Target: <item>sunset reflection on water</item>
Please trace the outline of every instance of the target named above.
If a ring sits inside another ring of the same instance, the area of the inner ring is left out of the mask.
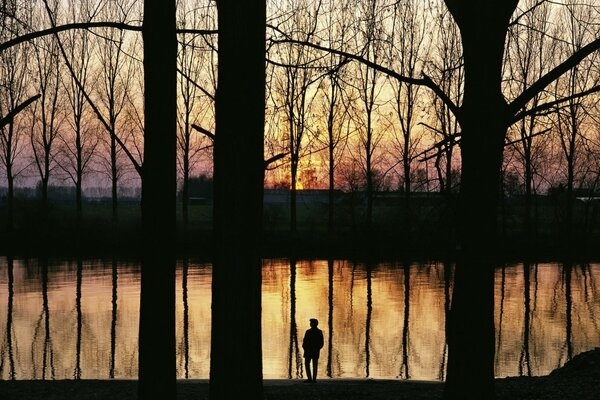
[[[263,262],[263,352],[264,378],[300,378],[304,376],[301,343],[309,318],[317,317],[326,341],[320,357],[319,377],[346,378],[392,378],[438,380],[444,379],[446,354],[445,317],[451,294],[451,266],[440,263],[367,263],[347,261],[270,259]],[[111,260],[1,260],[0,265],[0,378],[5,379],[136,378],[139,299],[139,263]],[[600,272],[599,264],[571,265],[548,264],[508,265],[496,270],[496,376],[545,375],[580,352],[600,346],[600,328],[594,317],[600,313],[600,296],[595,276]],[[177,272],[177,365],[179,378],[207,378],[209,374],[211,264],[179,260]]]

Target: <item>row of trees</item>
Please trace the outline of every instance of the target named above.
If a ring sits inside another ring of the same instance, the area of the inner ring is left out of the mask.
[[[464,73],[460,31],[442,2],[350,0],[339,2],[320,0],[296,0],[268,4],[267,61],[266,184],[291,189],[291,231],[296,231],[295,193],[298,188],[331,188],[331,204],[335,188],[366,191],[366,223],[371,222],[374,191],[400,189],[405,193],[406,223],[409,228],[412,191],[454,191],[458,188],[460,126],[450,107],[431,91],[399,76],[419,80],[423,73],[456,104],[464,97]],[[100,27],[93,30],[73,30],[37,38],[2,52],[3,85],[0,91],[0,110],[7,113],[33,94],[42,96],[2,129],[0,148],[9,210],[13,209],[15,181],[27,186],[39,182],[42,201],[46,205],[49,183],[72,184],[76,189],[77,216],[81,218],[83,185],[110,185],[114,221],[118,218],[118,187],[139,184],[143,154],[143,94],[141,41],[138,31]],[[599,181],[597,96],[580,97],[576,94],[595,90],[598,83],[598,58],[593,56],[535,96],[528,110],[557,98],[573,96],[570,101],[519,114],[507,137],[503,172],[526,196],[525,225],[532,227],[534,195],[563,184],[571,200],[575,188],[595,190]],[[216,8],[209,3],[193,0],[177,2],[177,26],[197,29],[178,34],[177,78],[178,88],[178,177],[182,195],[183,220],[187,223],[190,176],[212,172],[217,58],[216,36],[196,31],[216,29]],[[597,36],[598,9],[590,2],[539,3],[532,0],[520,4],[522,15],[510,23],[502,65],[502,90],[510,98],[553,68],[556,63]],[[125,25],[142,17],[139,1],[98,2],[84,1],[49,4],[56,23],[97,20],[115,21]],[[17,18],[6,18],[3,33],[6,39],[52,23],[43,3],[31,2],[19,6]],[[567,203],[567,217],[573,213],[572,201]],[[329,219],[332,230],[334,218],[332,206]]]
[[[592,4],[567,1],[556,6],[573,15],[571,32],[583,32],[579,46],[574,39],[557,37],[557,42],[564,44],[564,54],[554,50],[548,63],[520,80],[521,88],[514,84],[507,61],[513,59],[511,41],[519,38],[514,29],[555,2],[540,1],[488,0],[474,4],[456,0],[432,3],[432,8],[451,16],[455,24],[446,34],[448,47],[457,49],[458,63],[441,72],[462,80],[449,83],[427,74],[426,58],[415,51],[426,48],[428,29],[419,23],[421,5],[409,1],[384,4],[373,0],[335,8],[350,11],[338,21],[342,42],[323,38],[321,33],[335,31],[321,23],[322,2],[307,2],[269,19],[269,29],[275,32],[269,42],[280,55],[269,63],[282,67],[286,74],[270,74],[285,89],[281,98],[271,93],[268,101],[283,105],[266,131],[282,126],[289,160],[292,185],[311,130],[317,131],[319,126],[308,119],[318,95],[312,81],[329,82],[330,101],[337,98],[348,107],[328,107],[333,136],[337,130],[336,115],[349,115],[341,130],[357,136],[355,160],[361,160],[368,195],[367,214],[371,211],[377,149],[385,143],[382,126],[388,124],[397,130],[403,183],[410,193],[412,155],[419,147],[410,138],[415,134],[422,92],[433,92],[441,122],[430,126],[448,135],[434,146],[446,157],[452,144],[460,141],[461,171],[458,219],[459,249],[448,329],[448,367],[445,398],[493,398],[494,325],[493,280],[497,212],[504,152],[510,128],[526,118],[550,115],[555,108],[563,148],[573,150],[581,136],[582,98],[598,90],[593,85],[593,55],[600,46],[593,28],[583,17],[597,12]],[[214,133],[199,124],[196,129],[214,141],[215,253],[212,300],[211,398],[230,398],[243,392],[246,397],[262,398],[260,333],[260,238],[265,165],[264,154],[265,106],[266,3],[262,2],[217,1],[218,29],[218,67]],[[123,21],[111,23],[113,27],[142,31],[144,81],[143,160],[138,159],[119,135],[115,135],[84,87],[58,31],[68,29],[57,25],[59,4],[43,1],[52,36],[28,32],[0,47],[3,52],[26,39],[48,39],[47,62],[37,62],[50,90],[41,95],[41,161],[36,163],[43,181],[53,157],[47,149],[56,138],[59,68],[50,59],[60,59],[96,116],[141,176],[145,252],[143,256],[140,322],[140,394],[143,399],[159,393],[172,398],[175,388],[174,331],[174,254],[176,167],[177,33],[187,33],[187,28],[177,28],[175,3],[144,3],[143,27]],[[380,101],[391,88],[394,117],[391,123],[377,114],[387,106]],[[537,144],[538,130],[520,129],[521,143]],[[335,64],[315,67],[313,57],[338,60]],[[357,77],[350,79],[340,73],[351,62]],[[328,146],[329,158],[343,147]],[[403,55],[384,56],[395,48]],[[548,27],[557,22],[557,17],[547,19]],[[555,33],[546,28],[543,38]],[[592,76],[585,81],[577,72]],[[539,30],[525,26],[525,32]],[[195,30],[199,34],[215,33]]]

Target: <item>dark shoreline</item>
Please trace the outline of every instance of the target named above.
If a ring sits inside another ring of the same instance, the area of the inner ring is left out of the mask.
[[[304,384],[302,380],[264,380],[264,400],[311,400],[315,399],[346,400],[421,399],[425,400],[441,399],[443,391],[443,383],[435,382],[359,379],[333,379],[323,378],[316,384]],[[551,400],[597,400],[600,396],[600,348],[577,355],[564,366],[554,371],[547,376],[537,377],[515,377],[496,379],[497,400],[524,400],[528,399]],[[41,381],[0,381],[0,397],[4,400],[69,400],[108,399],[133,400],[137,398],[137,380],[79,380]],[[178,380],[178,400],[194,400],[208,399],[208,382],[204,380]]]
[[[326,259],[350,259],[360,261],[398,261],[415,262],[440,261],[455,262],[459,253],[454,242],[427,241],[402,243],[401,239],[392,234],[376,233],[368,237],[364,235],[339,235],[332,237],[326,234],[302,234],[293,239],[284,233],[279,235],[267,234],[263,243],[262,257],[269,258]],[[144,251],[140,233],[123,231],[115,234],[101,237],[67,237],[57,234],[44,241],[15,236],[12,241],[7,238],[0,240],[0,254],[21,258],[43,257],[94,258],[114,257],[136,259]],[[600,260],[600,245],[581,243],[573,243],[569,246],[551,242],[530,246],[516,240],[498,243],[498,253],[493,257],[498,264],[530,260],[534,262],[555,262],[588,263]],[[177,240],[177,258],[187,257],[207,261],[211,260],[213,251],[213,239],[210,233],[189,234],[186,240]]]

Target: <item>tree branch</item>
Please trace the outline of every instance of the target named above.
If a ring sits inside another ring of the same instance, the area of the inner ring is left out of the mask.
[[[0,119],[0,128],[2,128],[8,124],[12,121],[14,117],[22,111],[32,103],[42,96],[38,94],[31,97],[20,104],[12,110],[5,116]]]
[[[383,73],[390,77],[402,83],[425,86],[432,90],[449,108],[460,122],[460,109],[443,91],[431,78],[424,74],[422,78],[416,78],[404,76],[388,68],[367,59],[361,56],[340,50],[334,49],[316,44],[311,42],[288,38],[283,40],[270,39],[272,43],[279,44],[295,44],[309,47],[318,50],[345,57],[352,60],[359,62],[373,69]],[[282,33],[279,29],[269,24],[268,27]]]
[[[177,72],[183,76],[186,80],[197,88],[205,95],[211,99],[213,101],[215,101],[215,96],[209,92],[192,79],[179,68],[177,68]]]
[[[210,140],[214,142],[215,138],[215,134],[212,132],[198,125],[194,124],[191,125],[192,128],[208,137]]]
[[[21,35],[0,44],[0,52],[21,43],[32,40],[36,38],[59,33],[63,31],[78,29],[88,29],[104,27],[141,32],[142,30],[142,26],[129,24],[120,22],[106,21],[98,21],[96,22],[82,22],[70,23],[62,25],[56,25],[50,28]],[[187,34],[212,35],[217,33],[217,30],[185,29],[178,29],[175,31],[179,34]]]
[[[551,83],[562,76],[565,73],[574,67],[586,57],[600,48],[600,37],[580,49],[573,54],[560,64],[546,74],[524,91],[515,99],[509,104],[509,110],[511,115],[516,115],[519,110],[524,108],[527,103]]]
[[[511,124],[515,123],[527,116],[533,115],[541,112],[551,108],[559,104],[575,99],[587,96],[587,95],[598,92],[600,91],[600,85],[599,85],[592,88],[582,92],[563,98],[557,100],[542,104],[538,106],[528,110],[523,111],[517,114],[512,120]]]
[[[285,153],[280,153],[273,156],[264,161],[264,168],[265,170],[268,169],[269,165],[285,157],[290,153],[288,152],[283,152]]]
[[[509,23],[509,27],[515,25],[519,22],[519,20],[526,16],[528,14],[532,12],[540,6],[548,1],[549,0],[539,0],[539,1],[528,9],[524,11],[518,16]]]

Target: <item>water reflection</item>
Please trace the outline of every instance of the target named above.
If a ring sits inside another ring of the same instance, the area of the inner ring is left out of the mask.
[[[563,266],[562,276],[564,288],[565,298],[566,315],[565,322],[565,344],[567,356],[567,361],[571,360],[573,356],[572,331],[572,295],[571,291],[572,265],[569,263],[565,263]]]
[[[332,370],[332,363],[333,341],[333,301],[334,297],[333,292],[333,281],[334,261],[331,259],[327,261],[328,269],[328,334],[327,359],[326,374],[329,378],[333,377]]]
[[[189,263],[189,259],[185,258],[183,261],[182,282],[183,311],[183,336],[184,344],[183,348],[184,362],[184,375],[185,379],[189,379],[189,315],[188,292],[188,283]]]
[[[402,334],[402,362],[400,372],[400,377],[406,379],[410,379],[408,357],[409,326],[410,306],[410,266],[407,262],[403,264],[404,286],[404,312]]]
[[[81,378],[81,352],[82,334],[83,320],[82,305],[81,301],[82,297],[82,287],[83,265],[83,261],[80,257],[77,260],[76,287],[76,304],[77,326],[76,349],[76,354],[75,367],[73,377],[77,380]]]
[[[366,268],[367,299],[366,304],[367,311],[366,315],[365,332],[365,369],[367,379],[370,375],[370,342],[371,320],[373,307],[372,306],[372,268],[370,263],[367,263]]]
[[[303,370],[302,355],[301,355],[298,344],[298,330],[296,320],[296,261],[293,257],[290,261],[290,287],[289,291],[290,301],[290,333],[288,361],[288,378],[302,378]]]
[[[339,260],[308,261],[294,260],[265,260],[263,270],[263,349],[265,378],[302,378],[304,372],[298,332],[307,327],[309,318],[317,317],[325,334],[324,356],[321,361],[328,377],[362,377],[416,379],[445,379],[447,345],[444,334],[451,297],[452,266],[449,262],[428,264],[392,263],[362,263]],[[47,259],[25,260],[6,258],[0,260],[0,372],[0,379],[79,379],[132,378],[137,376],[137,344],[139,301],[139,264],[114,259],[61,261]],[[581,352],[600,345],[600,329],[595,317],[600,311],[600,295],[596,289],[600,265],[550,264],[525,263],[501,266],[496,272],[496,375],[503,376],[546,374]],[[211,266],[183,258],[177,269],[177,365],[179,378],[205,378],[209,375]]]
[[[0,362],[0,376],[4,376],[5,358],[8,358],[8,379],[15,380],[15,367],[13,351],[13,341],[12,337],[13,333],[12,317],[13,311],[14,287],[14,283],[13,260],[11,256],[7,260],[7,274],[8,276],[7,289],[8,294],[7,307],[6,328],[5,332],[6,336],[7,354],[5,355],[4,346],[2,349],[2,356]]]

